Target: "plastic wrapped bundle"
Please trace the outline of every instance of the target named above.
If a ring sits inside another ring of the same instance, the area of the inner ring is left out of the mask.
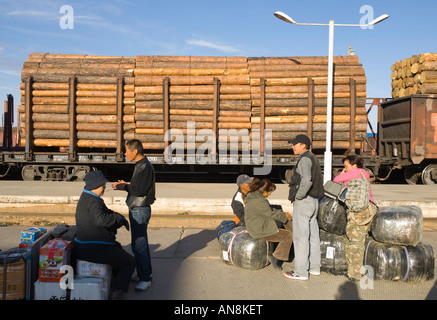
[[[371,227],[371,233],[373,238],[379,242],[402,245],[409,245],[414,246],[421,242],[423,227],[423,218],[421,209],[416,206],[389,206],[385,207],[381,207],[376,214],[373,219]]]
[[[343,236],[333,234],[320,230],[320,240],[321,262],[321,271],[327,272],[336,275],[347,275],[347,264],[345,250],[345,237]]]
[[[373,280],[383,280],[413,282],[422,282],[434,279],[434,268],[435,260],[432,246],[428,244],[420,243],[415,246],[404,246],[377,242],[369,237],[366,242],[366,246],[364,264],[373,268]]]
[[[253,239],[244,227],[237,227],[232,230],[221,235],[219,241],[220,259],[227,264],[247,269],[255,270],[263,268],[269,264],[268,255],[273,252],[273,243],[268,243],[267,241],[259,239]]]
[[[346,210],[344,206],[337,200],[332,198],[327,197],[323,197],[319,202],[318,223],[320,228],[327,232],[339,235],[346,235],[346,227],[347,221]]]

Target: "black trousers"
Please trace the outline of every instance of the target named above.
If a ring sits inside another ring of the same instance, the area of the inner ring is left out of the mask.
[[[127,293],[131,277],[136,267],[136,262],[134,257],[124,250],[118,242],[114,245],[100,244],[82,244],[75,241],[74,240],[71,255],[71,262],[74,268],[76,268],[76,260],[82,260],[95,263],[111,265],[114,278],[112,285],[114,290],[121,290]]]

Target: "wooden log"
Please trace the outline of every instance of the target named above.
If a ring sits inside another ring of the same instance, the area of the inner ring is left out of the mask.
[[[171,68],[135,68],[134,73],[135,76],[143,75],[154,76],[208,76],[216,76],[239,75],[243,75],[248,73],[248,69],[235,69],[203,68],[196,69],[190,68]]]
[[[421,74],[420,81],[422,84],[429,83],[437,83],[437,71],[423,71]]]
[[[308,107],[308,101],[307,96],[303,98],[281,99],[266,99],[265,103],[266,107],[282,107],[286,108],[291,107]],[[333,106],[346,107],[350,106],[350,98],[334,98],[333,101]],[[325,98],[316,98],[314,101],[315,107],[326,107],[327,103]],[[366,103],[366,99],[363,97],[359,97],[357,100],[357,106],[364,106]],[[260,106],[260,101],[255,98],[252,102],[252,106],[256,107]]]
[[[286,78],[270,78],[266,79],[267,86],[271,86],[280,85],[278,86],[287,85],[306,85],[308,82],[307,78],[299,78],[290,77]],[[346,76],[342,77],[334,77],[334,85],[344,85],[350,83],[350,76]],[[314,77],[313,79],[315,85],[327,85],[328,81],[328,77]],[[357,85],[366,84],[367,80],[366,76],[351,76],[356,81]],[[250,86],[255,86],[260,85],[260,78],[250,78]]]
[[[268,116],[293,115],[304,115],[308,113],[308,107],[279,108],[281,107],[266,107],[265,113],[267,117]],[[350,107],[333,107],[333,114],[338,115],[346,115],[350,114]],[[314,107],[314,114],[327,114],[327,107]],[[356,110],[356,114],[362,115],[366,114],[366,109],[357,107]],[[257,113],[260,111],[254,108],[253,107],[252,112]]]
[[[212,100],[170,100],[170,109],[182,109],[205,110],[212,110]],[[220,101],[220,110],[233,110],[237,109],[242,111],[246,110],[246,111],[250,110],[251,106],[251,100],[228,100],[224,99],[226,100]],[[162,95],[161,99],[156,101],[135,101],[136,110],[144,108],[163,108]]]
[[[152,129],[140,128],[136,128],[135,131],[135,133],[144,134],[164,134],[164,129]]]
[[[308,93],[308,85],[296,86],[269,86],[267,85],[265,89],[265,93]],[[346,92],[350,92],[350,85],[337,85],[333,87],[334,93]],[[315,85],[313,90],[317,93],[327,93],[327,86],[321,85]],[[359,92],[366,92],[366,85],[357,85],[356,90]],[[254,86],[250,88],[252,94],[258,94],[260,91],[260,87]]]
[[[295,72],[308,72],[317,71],[328,72],[328,65],[312,64],[296,64],[292,65],[286,64],[281,65],[250,65],[249,67],[250,75],[253,72],[272,72],[281,71],[290,72],[292,75]],[[334,67],[335,71],[347,72],[348,74],[352,74],[357,71],[362,72],[363,68],[361,64],[359,65],[335,65]]]
[[[32,112],[37,113],[53,113],[64,114],[68,112],[68,105],[33,105],[32,108]],[[18,108],[18,112],[25,114],[25,106],[23,105],[19,105]]]
[[[437,61],[437,53],[424,53],[419,55],[419,63],[430,62],[432,62]]]
[[[280,64],[328,64],[328,56],[296,56],[294,57],[248,57],[248,64],[250,65],[271,64],[269,65]],[[332,61],[336,64],[359,64],[359,56],[334,56]]]
[[[288,139],[287,141],[276,141],[272,142],[272,146],[273,150],[290,150],[292,146],[288,143]],[[351,146],[349,141],[333,141],[332,143],[332,147],[334,150],[337,149],[347,149]],[[315,149],[326,149],[326,141],[313,141],[312,144],[312,148]],[[356,141],[354,145],[355,149],[359,149],[361,146],[361,141]]]
[[[274,131],[272,132],[283,131],[301,131],[303,132],[307,130],[307,123],[267,123],[265,128]],[[332,128],[333,131],[350,132],[350,123],[348,122],[346,123],[333,123]],[[313,132],[322,131],[326,132],[326,123],[313,123]],[[356,124],[356,130],[358,131],[365,132],[367,129],[367,123],[361,122]],[[259,129],[259,124],[252,123],[252,129]]]
[[[423,83],[420,87],[420,93],[423,94],[436,94],[437,92],[437,81],[434,82],[436,83]]]
[[[170,76],[171,85],[212,85],[214,81],[214,76],[198,76],[194,77],[188,76]],[[161,86],[164,76],[148,76],[137,75],[135,78],[135,86]],[[249,84],[249,75],[236,75],[234,76],[216,76],[220,81],[221,85],[240,85]]]
[[[136,121],[136,127],[139,128],[150,128],[148,129],[164,128],[164,124],[163,122],[151,121]],[[211,129],[212,127],[212,122],[196,122],[196,125],[195,123],[197,129],[206,129],[204,128]],[[186,128],[187,126],[187,122],[177,122],[173,121],[171,122],[170,123],[170,128]]]
[[[306,131],[299,131],[295,132],[272,132],[271,137],[272,141],[281,141],[288,140],[286,141],[293,139],[296,135],[301,134],[306,134]],[[322,141],[326,140],[326,132],[320,131],[315,131],[312,136],[312,140],[315,141]],[[343,132],[337,131],[333,131],[332,136],[332,140],[335,141],[344,141],[345,139],[345,133]],[[356,132],[355,135],[355,140],[359,141],[363,139],[363,132]]]
[[[310,78],[317,77],[327,77],[327,71],[286,71],[267,71],[265,72],[251,72],[250,75],[251,78],[284,78],[297,77],[295,78],[301,77],[305,78],[312,77]],[[334,73],[334,77],[355,76],[364,76],[365,74],[363,69],[351,70],[343,71],[345,70],[339,70],[335,69]]]
[[[308,94],[306,93],[266,93],[265,97],[267,98],[265,99],[303,99],[307,98]],[[350,92],[334,92],[333,95],[334,98],[350,98]],[[328,94],[326,93],[315,93],[314,95],[315,99],[326,98]],[[256,100],[255,101],[260,99],[260,94],[254,93],[251,95],[252,101]],[[357,97],[367,97],[366,92],[357,92]]]
[[[291,116],[273,116],[265,117],[265,123],[308,123],[308,115],[293,115]],[[334,123],[336,122],[338,123],[347,122],[351,121],[348,115],[334,115],[332,118]],[[326,115],[316,115],[312,118],[314,123],[326,123]],[[361,115],[357,115],[355,119],[356,122],[366,122],[367,120],[365,116]],[[252,117],[251,120],[252,123],[260,123],[260,117]]]

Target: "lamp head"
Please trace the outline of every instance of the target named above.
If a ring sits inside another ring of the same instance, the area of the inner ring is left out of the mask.
[[[388,16],[390,15],[384,14],[380,16],[369,23],[369,25],[373,25],[372,26],[385,20],[390,17]]]
[[[290,17],[286,14],[280,11],[276,11],[274,14],[277,18],[289,23],[294,24],[296,24],[296,22]]]

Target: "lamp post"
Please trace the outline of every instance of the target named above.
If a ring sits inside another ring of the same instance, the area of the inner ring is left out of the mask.
[[[295,21],[286,14],[277,10],[274,14],[277,18],[291,24],[301,25],[322,26],[329,26],[329,41],[328,64],[328,77],[327,100],[327,117],[326,140],[326,149],[324,155],[324,183],[332,179],[332,153],[331,148],[332,140],[331,142],[332,134],[332,111],[333,89],[334,76],[333,73],[333,60],[334,38],[334,26],[357,27],[367,27],[372,26],[390,17],[386,14],[380,16],[367,24],[334,24],[334,20],[330,20],[328,24],[312,23],[299,23]]]

